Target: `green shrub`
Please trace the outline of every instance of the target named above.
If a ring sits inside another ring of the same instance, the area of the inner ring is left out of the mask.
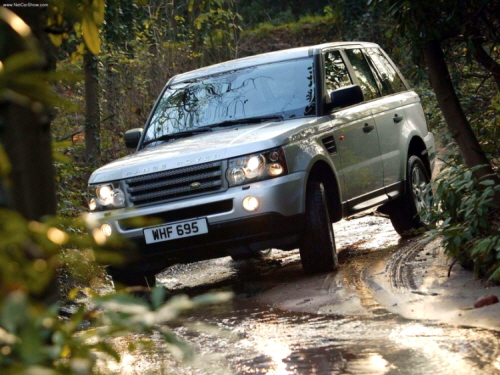
[[[493,180],[489,179],[479,182],[473,176],[474,169],[470,169],[461,164],[450,164],[437,176],[435,183],[434,204],[425,215],[433,228],[428,233],[433,237],[442,236],[442,242],[446,252],[465,266],[473,264],[476,277],[486,277],[492,280],[500,281],[500,212],[493,200],[494,193],[500,193],[500,185],[495,186]]]
[[[43,222],[27,221],[15,212],[0,208],[0,345],[0,366],[2,374],[92,374],[98,371],[96,367],[99,352],[120,361],[120,353],[113,347],[113,338],[137,333],[144,334],[142,341],[131,340],[127,350],[154,347],[153,342],[147,338],[155,331],[166,341],[171,352],[178,360],[193,357],[193,350],[187,343],[177,338],[165,323],[171,322],[182,323],[182,313],[195,307],[231,298],[229,293],[214,293],[192,298],[181,295],[167,299],[165,288],[152,289],[149,302],[126,293],[112,293],[102,296],[86,287],[84,291],[91,299],[86,303],[80,303],[69,319],[60,317],[59,288],[56,278],[62,260],[70,262],[73,255],[83,251],[91,253],[93,258],[104,262],[113,258],[92,241],[92,237],[83,235],[77,228],[81,228],[81,223],[53,218]],[[81,294],[79,289],[72,289],[69,294],[69,299],[74,299]],[[65,252],[65,257],[61,258],[60,254],[62,246],[73,249]],[[82,264],[81,257],[72,262]],[[69,231],[68,224],[74,229]]]

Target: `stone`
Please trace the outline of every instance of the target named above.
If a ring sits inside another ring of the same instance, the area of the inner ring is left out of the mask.
[[[499,301],[498,297],[490,294],[491,295],[485,295],[477,299],[475,303],[474,304],[474,308],[479,308],[490,305],[498,303]]]

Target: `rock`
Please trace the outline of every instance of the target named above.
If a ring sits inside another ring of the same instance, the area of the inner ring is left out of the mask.
[[[490,305],[498,303],[499,301],[498,297],[494,295],[485,295],[479,298],[478,298],[474,304],[474,308],[479,308]]]

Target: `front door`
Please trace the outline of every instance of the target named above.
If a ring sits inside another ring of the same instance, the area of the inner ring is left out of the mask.
[[[377,131],[373,117],[370,112],[369,108],[363,105],[359,105],[336,112],[333,122],[334,126],[334,135],[340,157],[342,167],[340,171],[344,181],[344,188],[343,195],[345,200],[353,201],[349,205],[351,209],[359,203],[372,199],[369,194],[383,188],[383,166],[381,156]]]
[[[337,171],[341,180],[343,200],[350,201],[350,208],[363,201],[371,199],[370,193],[383,188],[383,168],[377,131],[374,120],[369,107],[364,102],[354,106],[335,111],[332,117],[332,124],[334,141],[337,146],[337,154],[340,158],[340,167]],[[338,49],[324,52],[324,67],[325,87],[328,96],[337,89],[354,84],[357,80],[351,76],[345,63],[345,57]]]

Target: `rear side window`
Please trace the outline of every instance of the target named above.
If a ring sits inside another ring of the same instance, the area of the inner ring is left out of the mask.
[[[375,79],[368,63],[361,50],[359,49],[352,49],[350,50],[345,50],[353,68],[358,81],[364,95],[365,100],[371,100],[380,97],[380,93],[378,89],[377,83]]]
[[[386,95],[403,91],[407,90],[403,82],[392,65],[378,48],[367,48],[366,52],[376,69],[380,79],[382,86],[383,94]]]
[[[343,87],[348,86],[352,84],[347,68],[343,60],[339,51],[328,51],[325,56],[325,79],[326,87],[328,91],[333,91]]]

